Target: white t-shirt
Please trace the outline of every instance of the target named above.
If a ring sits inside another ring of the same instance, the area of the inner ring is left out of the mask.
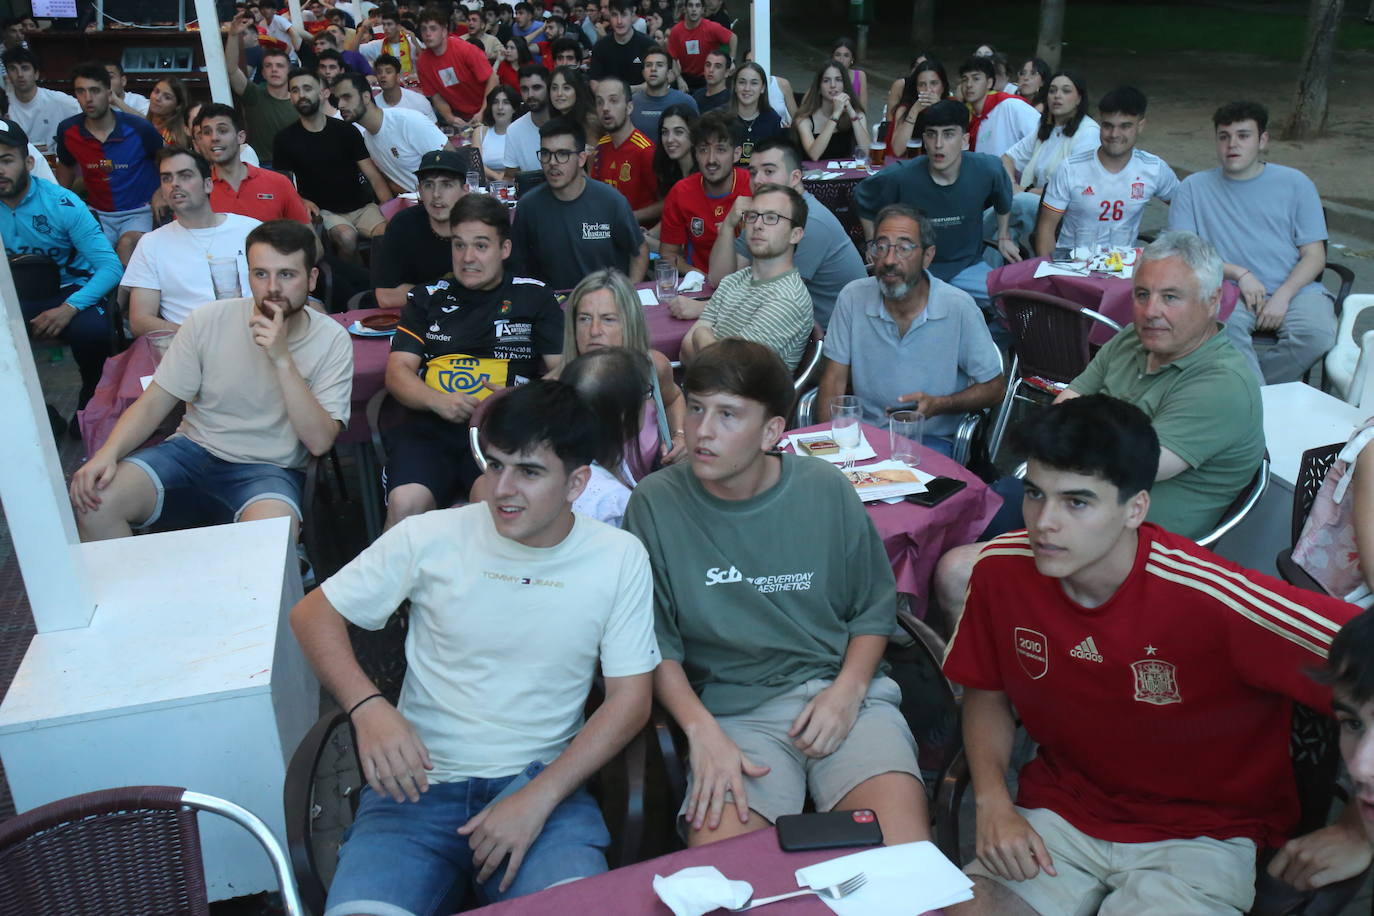
[[[1172,199],[1180,183],[1171,167],[1159,157],[1136,148],[1129,162],[1120,172],[1111,173],[1102,164],[1095,149],[1075,154],[1066,159],[1050,181],[1042,198],[1042,205],[1063,214],[1057,244],[1073,248],[1085,243],[1079,232],[1095,226],[1093,245],[1134,243],[1145,208],[1151,198],[1157,197],[1167,202]]]
[[[34,159],[34,165],[30,176],[43,179],[58,184],[51,167],[43,153],[36,148],[33,143],[28,143],[27,154]]]
[[[574,511],[617,528],[622,527],[622,521],[632,490],[601,465],[595,462],[590,465],[591,476],[583,492],[573,504]],[[623,468],[621,472],[632,479],[628,468]]]
[[[647,553],[637,537],[577,514],[570,534],[552,548],[531,548],[498,534],[485,502],[408,517],[381,537],[321,586],[327,599],[342,616],[365,629],[379,629],[404,598],[411,601],[405,675],[399,709],[426,745],[434,766],[427,778],[438,783],[513,775],[535,760],[548,763],[560,754],[582,727],[585,702],[597,663],[606,677],[625,677],[653,671],[660,659],[653,626],[652,581]]]
[[[378,107],[385,109],[400,108],[417,112],[433,123],[436,119],[434,110],[431,104],[425,96],[417,92],[401,87],[400,91],[401,95],[397,104],[393,105],[387,102],[380,89],[374,92],[373,100]]]
[[[198,307],[215,300],[208,258],[234,258],[239,262],[240,295],[250,294],[244,242],[248,233],[260,224],[257,219],[229,212],[219,226],[189,230],[176,221],[143,235],[138,242],[120,285],[160,291],[159,315],[166,320],[179,325]]]
[[[149,101],[147,97],[135,92],[125,90],[124,103],[144,117],[148,115]]]
[[[424,153],[445,147],[449,139],[438,127],[432,118],[428,119],[414,111],[403,108],[381,109],[382,123],[375,135],[358,124],[372,160],[385,175],[406,191],[413,192],[417,190],[417,180],[415,172]]]
[[[538,151],[540,147],[539,128],[535,125],[531,113],[526,113],[511,123],[505,135],[504,160],[504,167],[524,171],[535,171],[541,168],[538,158]]]
[[[1092,119],[1085,116],[1072,137],[1065,136],[1063,125],[1056,125],[1047,139],[1042,144],[1035,132],[1028,134],[1009,149],[1004,155],[1011,159],[1023,188],[1043,188],[1064,160],[1073,155],[1088,150],[1096,150],[1100,144],[1100,126]],[[1035,168],[1027,170],[1033,159]]]
[[[280,42],[286,49],[292,62],[297,63],[299,59],[295,49],[295,42],[291,31],[292,25],[291,20],[277,13],[266,25],[267,37]]]
[[[1015,97],[1003,101],[996,105],[992,111],[978,128],[976,148],[977,152],[1000,156],[1028,134],[1033,134],[1039,126],[1040,113],[1025,100]]]
[[[55,141],[57,127],[62,120],[82,112],[82,108],[73,96],[42,87],[38,87],[33,98],[27,103],[21,102],[16,95],[11,93],[9,115],[25,132],[41,153],[52,153],[56,151]]]

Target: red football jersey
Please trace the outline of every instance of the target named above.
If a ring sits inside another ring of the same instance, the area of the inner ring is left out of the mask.
[[[1291,703],[1295,700],[1330,715],[1332,694],[1309,675],[1324,662],[1332,637],[1359,608],[1240,567],[1183,538],[1148,523],[1141,528],[1135,567],[1113,597],[1098,608],[1085,608],[1065,595],[1059,580],[1038,574],[1025,530],[989,541],[974,566],[966,610],[947,653],[944,669],[949,678],[970,688],[1005,692],[1039,749],[1035,758],[1021,770],[1017,803],[1025,808],[1050,808],[1089,836],[1115,842],[1145,842],[1201,836],[1253,838],[1261,847],[1282,844],[1294,827],[1299,811],[1289,751]]]
[[[636,210],[651,205],[659,199],[656,176],[653,167],[655,148],[653,142],[636,128],[622,144],[616,146],[608,133],[599,139],[595,166],[592,177],[617,189],[629,202],[632,209]]]
[[[483,105],[486,93],[485,85],[491,74],[492,68],[483,51],[464,40],[449,36],[444,53],[438,55],[424,48],[418,55],[417,70],[422,92],[427,96],[440,95],[461,118],[468,119]]]
[[[667,49],[673,60],[677,61],[683,73],[698,77],[704,76],[705,57],[714,49],[728,46],[733,33],[719,23],[703,18],[696,29],[689,29],[684,21],[676,23],[670,30],[667,42]]]
[[[751,195],[749,174],[745,168],[735,167],[731,189],[722,197],[711,197],[705,193],[703,176],[698,172],[683,178],[671,188],[665,200],[660,232],[660,242],[683,246],[683,256],[696,268],[704,273],[709,270],[709,257],[721,223],[733,205],[735,197]]]

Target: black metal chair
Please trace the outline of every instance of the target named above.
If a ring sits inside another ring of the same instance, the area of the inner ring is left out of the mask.
[[[1279,552],[1275,562],[1281,577],[1290,584],[1322,594],[1327,594],[1326,589],[1292,559],[1292,551],[1300,536],[1318,492],[1345,443],[1341,442],[1309,449],[1302,454],[1294,488],[1290,535],[1290,547]]]

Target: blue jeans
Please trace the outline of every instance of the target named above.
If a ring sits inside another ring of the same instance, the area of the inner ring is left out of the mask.
[[[425,916],[455,912],[476,875],[468,839],[456,830],[490,804],[513,793],[545,768],[537,761],[515,776],[432,784],[416,803],[397,803],[364,787],[355,821],[347,832],[327,901],[325,916],[370,912],[379,916]],[[556,884],[607,871],[604,851],[611,839],[595,802],[584,786],[560,803],[549,816],[527,853],[516,877],[505,893],[498,890],[505,873],[504,863],[475,891],[483,904],[530,894]]]
[[[142,469],[152,480],[157,496],[152,515],[134,527],[144,528],[159,524],[168,529],[237,522],[245,509],[254,502],[271,498],[286,503],[300,520],[304,472],[268,464],[232,462],[219,458],[185,436],[176,435],[159,444],[135,453],[124,460]]]
[[[100,379],[105,359],[111,354],[110,326],[105,304],[103,300],[78,312],[56,338],[70,346],[79,371],[81,384],[77,403],[78,409],[84,408],[94,392]],[[57,296],[50,299],[21,301],[20,308],[26,323],[42,312],[61,305],[82,287],[76,284],[62,288]]]

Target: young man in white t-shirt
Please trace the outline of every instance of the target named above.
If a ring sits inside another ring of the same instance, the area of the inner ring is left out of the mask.
[[[1134,87],[1120,87],[1106,94],[1100,102],[1100,146],[1095,150],[1078,153],[1065,160],[1051,179],[1043,194],[1034,235],[1035,254],[1042,257],[1050,255],[1055,247],[1133,246],[1145,207],[1153,197],[1170,203],[1180,183],[1173,171],[1163,159],[1135,147],[1145,124],[1146,97]]]
[[[381,54],[372,65],[378,91],[374,94],[373,99],[376,106],[383,109],[401,108],[414,111],[430,121],[434,121],[434,110],[428,100],[421,93],[402,87],[401,82],[401,65],[399,59],[389,54]]]
[[[197,307],[222,297],[216,295],[210,269],[212,259],[236,259],[240,295],[250,289],[245,251],[246,236],[261,222],[239,214],[214,212],[208,199],[213,186],[209,163],[198,153],[167,146],[155,155],[162,193],[176,217],[174,221],[140,237],[120,284],[129,290],[129,326],[136,337],[157,330],[175,331]]]
[[[511,123],[506,132],[504,160],[505,179],[512,180],[522,171],[537,171],[542,168],[537,156],[540,145],[539,128],[549,120],[551,112],[548,102],[549,71],[541,65],[532,63],[521,66],[518,74],[521,97],[527,112]]]
[[[6,54],[6,67],[11,88],[10,117],[24,130],[40,153],[46,155],[56,153],[56,131],[60,122],[69,117],[81,113],[81,107],[73,96],[37,85],[40,78],[38,62],[33,52],[26,48],[17,48]]]
[[[367,787],[342,849],[326,908],[331,913],[449,913],[471,885],[485,904],[604,871],[609,835],[585,784],[647,721],[658,652],[653,626],[651,574],[646,551],[635,537],[571,511],[587,483],[599,433],[590,408],[563,382],[540,380],[501,395],[482,421],[487,501],[404,519],[293,609],[291,625],[321,680],[351,717]],[[410,601],[407,668],[398,709],[379,693],[352,654],[346,623],[377,630],[406,599]],[[598,665],[604,678],[605,700],[583,724],[584,704]]]
[[[358,125],[362,130],[364,141],[371,158],[385,176],[394,193],[416,192],[417,188],[416,174],[421,158],[425,153],[446,147],[449,141],[433,120],[403,108],[383,109],[373,103],[370,86],[361,74],[346,72],[331,85],[336,105],[343,120]]]

